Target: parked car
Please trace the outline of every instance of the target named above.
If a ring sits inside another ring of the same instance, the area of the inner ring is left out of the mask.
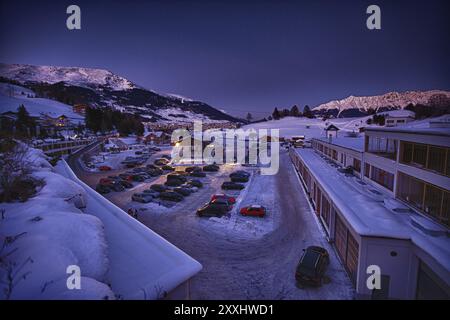
[[[202,168],[201,167],[193,166],[189,166],[191,167],[186,167],[184,171],[188,173],[190,173],[194,171],[202,171]]]
[[[141,151],[135,151],[135,154],[137,155],[141,155],[144,153]]]
[[[144,192],[142,193],[145,193],[152,196],[154,198],[158,198],[160,194],[160,192],[158,192],[152,189],[146,189],[142,191]]]
[[[197,177],[206,177],[206,173],[201,171],[192,171],[191,173],[190,171],[190,176]]]
[[[161,167],[161,169],[171,171],[175,171],[175,168],[169,165],[165,165]]]
[[[200,217],[207,216],[211,216],[220,217],[226,214],[229,210],[228,206],[223,204],[222,202],[211,202],[206,204],[197,210],[197,215]]]
[[[182,195],[176,192],[172,191],[165,191],[160,193],[160,199],[172,201],[179,202],[183,200],[184,198]]]
[[[160,184],[154,184],[150,186],[150,189],[155,191],[158,192],[163,192],[168,190],[169,188],[167,186]]]
[[[223,182],[221,188],[225,190],[241,190],[245,188],[245,186],[239,183],[234,182],[230,181],[228,182]]]
[[[211,201],[213,201],[217,199],[223,199],[227,200],[230,204],[234,204],[236,201],[235,197],[229,196],[228,195],[219,193],[220,194],[215,194],[211,197]]]
[[[118,184],[119,183],[125,188],[132,188],[133,186],[133,184],[128,181],[124,180],[120,179],[122,180],[118,180]]]
[[[173,189],[173,191],[178,193],[182,195],[183,196],[188,196],[193,192],[188,188],[181,187],[177,187]]]
[[[237,175],[235,175],[231,177],[230,176],[230,180],[233,182],[241,182],[245,183],[249,181],[249,178],[247,176],[239,175],[241,176]]]
[[[134,174],[133,176],[132,174],[133,181],[141,182],[145,181],[145,177],[140,174]]]
[[[99,169],[101,171],[111,171],[111,167],[103,165],[104,166],[100,166]]]
[[[198,188],[202,188],[203,187],[203,183],[199,180],[197,179],[191,179],[193,180],[189,180],[187,183],[193,186]]]
[[[155,169],[148,169],[147,168],[146,173],[152,177],[154,177],[159,176],[163,174],[163,170],[162,170],[159,168]]]
[[[183,182],[183,183],[187,182],[187,180],[186,176],[182,175],[178,173],[171,173],[167,175],[167,181],[174,180],[179,180]]]
[[[250,177],[251,174],[249,172],[242,170],[238,170],[230,174],[230,177],[235,176],[243,176]]]
[[[250,206],[244,207],[240,209],[240,214],[244,215],[245,216],[251,216],[264,217],[266,214],[266,208],[260,205],[252,205]]]
[[[154,162],[154,164],[160,166],[167,165],[169,162],[170,161],[164,158],[158,158],[160,159],[156,159]]]
[[[110,192],[111,192],[111,190],[108,186],[99,184],[96,187],[96,191],[102,194],[106,194]]]
[[[125,188],[122,184],[117,181],[112,181],[112,182],[108,187],[117,192],[121,192],[125,190]]]
[[[219,171],[220,167],[219,166],[215,164],[210,164],[212,165],[207,165],[203,167],[203,171],[212,172],[214,172]]]
[[[113,181],[112,179],[108,177],[109,178],[102,178],[99,180],[99,184],[104,185],[110,185]]]
[[[302,286],[306,285],[319,286],[322,284],[323,277],[329,264],[329,255],[326,249],[316,246],[311,246],[306,249],[307,250],[303,249],[303,253],[297,266],[295,276],[298,285]]]
[[[151,195],[144,193],[136,193],[132,195],[132,200],[137,202],[146,203],[152,202],[153,198]]]
[[[119,177],[124,180],[129,181],[133,181],[133,179],[132,175],[125,173],[121,173],[123,174],[119,174]]]
[[[171,180],[167,180],[164,184],[169,187],[176,187],[180,186],[185,183],[181,180],[177,179],[173,179]]]

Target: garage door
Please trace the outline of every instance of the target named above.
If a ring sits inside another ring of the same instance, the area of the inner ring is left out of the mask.
[[[357,242],[338,215],[336,215],[335,232],[335,245],[339,255],[354,284],[356,284],[357,276],[358,261],[359,251],[359,246]]]

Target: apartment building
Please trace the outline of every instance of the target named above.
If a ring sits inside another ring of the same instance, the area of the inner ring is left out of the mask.
[[[450,128],[433,128],[411,129],[396,127],[392,128],[366,128],[365,135],[358,137],[321,138],[312,140],[312,148],[290,149],[291,158],[318,217],[327,233],[328,240],[333,243],[340,258],[354,284],[359,298],[430,299],[450,299],[450,240],[449,236],[450,180],[449,160],[450,152]],[[374,265],[381,269],[381,290],[372,290],[367,285],[367,268]]]

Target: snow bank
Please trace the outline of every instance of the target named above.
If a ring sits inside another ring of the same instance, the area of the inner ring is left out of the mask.
[[[112,299],[116,296],[105,283],[109,267],[108,256],[108,250],[105,238],[103,225],[97,217],[83,214],[74,205],[70,199],[77,195],[85,200],[86,196],[85,190],[72,181],[54,172],[41,152],[31,148],[27,154],[30,159],[34,159],[32,176],[45,180],[45,185],[36,196],[23,203],[15,203],[1,204],[0,208],[5,210],[5,219],[0,220],[0,240],[3,244],[6,237],[17,237],[4,248],[2,255],[12,252],[6,259],[6,263],[17,265],[12,269],[18,271],[17,278],[27,276],[15,284],[9,299]],[[82,277],[81,284],[81,290],[67,290],[66,281],[69,276],[66,272],[68,265],[76,265],[80,267]],[[0,268],[0,279],[5,281],[8,271],[4,268]],[[6,298],[3,289],[0,295],[1,299]]]

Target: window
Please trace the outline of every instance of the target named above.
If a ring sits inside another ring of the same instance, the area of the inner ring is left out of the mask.
[[[418,144],[414,144],[412,162],[413,164],[418,166],[420,167],[424,167],[426,166],[427,152],[427,147],[426,145]]]
[[[322,207],[321,216],[322,216],[325,223],[328,227],[329,229],[330,225],[330,204],[326,197],[322,195]]]
[[[402,140],[401,145],[401,151],[400,162],[406,164],[415,166],[432,171],[436,173],[445,175],[450,176],[449,148],[428,145],[415,143],[403,142]]]
[[[332,152],[332,158],[337,161],[338,157],[337,156],[337,151],[333,149]]]
[[[366,163],[365,166],[365,170],[364,174],[368,179],[370,176],[370,165]]]
[[[412,159],[413,149],[413,143],[403,142],[401,144],[401,148],[402,152],[401,153],[401,157],[400,161],[407,164],[410,163],[411,163]]]
[[[434,147],[435,146],[430,146],[429,148],[429,152],[427,168],[434,171],[445,174],[445,169],[446,151],[444,148]]]
[[[361,171],[361,161],[355,158],[353,160],[353,164],[354,170],[358,172],[359,174]]]
[[[424,182],[399,171],[397,187],[397,197],[402,200],[408,203],[417,209],[428,215],[444,225],[449,226],[450,198],[450,192],[449,192],[438,187]]]
[[[389,139],[382,137],[378,137],[366,136],[366,151],[371,153],[391,159],[396,160],[397,140]]]
[[[393,174],[373,166],[372,167],[371,176],[371,180],[372,180],[392,191],[393,190],[394,176]]]

